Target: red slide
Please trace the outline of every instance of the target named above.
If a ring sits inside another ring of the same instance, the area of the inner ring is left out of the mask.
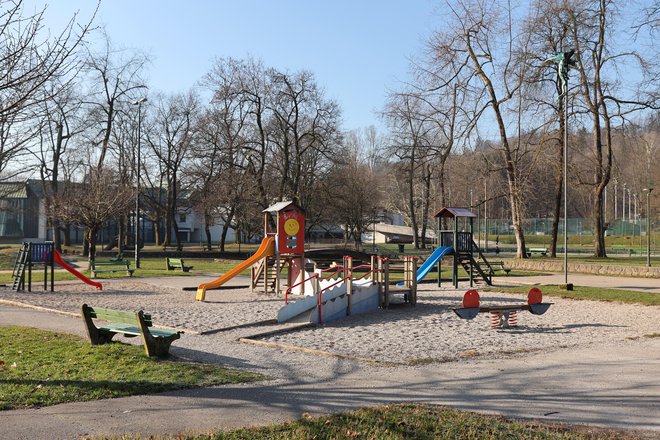
[[[97,290],[102,290],[102,284],[91,280],[75,269],[66,263],[62,258],[58,251],[54,250],[54,262],[62,267],[71,273],[82,281],[92,286],[96,287]]]

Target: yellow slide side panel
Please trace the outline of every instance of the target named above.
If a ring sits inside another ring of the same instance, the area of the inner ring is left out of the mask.
[[[274,237],[265,237],[257,251],[250,257],[235,267],[225,274],[213,281],[199,285],[197,290],[196,299],[198,301],[204,301],[206,290],[217,288],[233,278],[262,259],[275,254],[275,241]]]

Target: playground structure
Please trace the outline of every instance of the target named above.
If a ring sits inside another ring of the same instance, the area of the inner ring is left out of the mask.
[[[355,315],[390,306],[392,297],[398,296],[414,307],[417,299],[416,264],[416,257],[405,257],[401,259],[390,259],[373,256],[369,264],[353,266],[352,258],[347,256],[341,265],[334,265],[327,269],[314,268],[314,274],[307,274],[306,278],[288,288],[285,293],[285,304],[278,312],[277,321],[281,323],[286,322],[303,322],[324,323],[351,315]],[[390,281],[391,274],[401,274],[404,279],[402,283]],[[305,285],[304,294],[296,296],[293,292],[299,285]]]
[[[13,283],[12,284],[12,289],[17,291],[24,290],[27,283],[27,290],[31,292],[32,284],[32,267],[39,265],[43,266],[44,274],[44,290],[48,290],[48,274],[50,268],[50,290],[54,292],[54,265],[56,264],[68,271],[82,281],[94,287],[98,290],[102,290],[102,284],[91,280],[65,262],[59,252],[55,249],[53,242],[36,243],[28,242],[24,242],[17,255],[12,272]]]
[[[422,266],[418,272],[418,283],[430,271],[433,265],[437,263],[438,276],[437,281],[439,288],[441,284],[441,268],[442,256],[453,255],[452,274],[452,284],[458,289],[458,268],[462,266],[469,276],[470,288],[477,281],[483,281],[488,285],[492,285],[492,275],[498,268],[490,264],[473,239],[473,224],[476,214],[465,208],[444,207],[434,215],[438,220],[439,241],[438,247]]]
[[[199,285],[197,291],[196,300],[204,302],[207,290],[218,288],[245,270],[252,268],[252,291],[256,286],[256,280],[263,279],[265,292],[272,288],[278,294],[281,289],[280,275],[284,267],[288,267],[287,280],[289,286],[299,282],[304,276],[304,219],[305,211],[292,201],[284,201],[275,204],[264,210],[264,238],[258,250],[249,258],[222,276],[213,281]],[[271,215],[275,215],[275,231],[271,227],[272,222]],[[299,289],[304,291],[304,284],[299,284]]]
[[[373,257],[370,263],[353,268],[352,258],[346,256],[340,265],[336,264],[325,270],[319,269],[313,261],[304,259],[304,237],[305,211],[292,201],[282,201],[264,210],[264,238],[259,248],[253,255],[213,281],[199,285],[197,289],[196,300],[204,302],[207,290],[218,288],[247,269],[251,268],[251,291],[262,286],[264,291],[278,295],[284,292],[284,305],[278,314],[278,323],[294,320],[320,323],[352,314],[361,313],[381,307],[387,308],[393,295],[402,295],[405,302],[414,305],[416,301],[417,267],[415,257],[405,257],[401,260],[395,260]],[[390,272],[403,272],[403,281],[397,285],[390,284]],[[280,273],[287,267],[287,275],[284,284]]]
[[[456,314],[461,318],[470,320],[476,317],[480,313],[490,313],[490,325],[492,329],[517,327],[518,323],[518,311],[528,311],[535,315],[543,315],[553,303],[546,303],[542,302],[542,291],[537,288],[533,288],[529,291],[526,304],[518,304],[498,305],[486,307],[481,307],[479,293],[475,290],[468,290],[465,294],[462,301],[462,307],[453,309]]]

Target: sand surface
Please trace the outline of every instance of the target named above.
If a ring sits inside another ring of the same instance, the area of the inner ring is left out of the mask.
[[[388,363],[413,364],[451,361],[474,356],[496,358],[518,356],[531,352],[546,352],[563,348],[631,340],[660,332],[660,308],[642,305],[554,298],[544,298],[553,304],[545,315],[537,316],[525,311],[519,312],[518,327],[494,330],[490,328],[488,314],[482,313],[472,320],[460,320],[451,308],[459,305],[465,289],[441,288],[426,283],[419,288],[417,305],[396,304],[387,309],[349,317],[319,326],[255,338],[264,341]],[[81,304],[125,310],[144,310],[151,313],[156,324],[185,330],[189,332],[173,345],[173,350],[191,348],[198,354],[188,352],[187,357],[203,357],[207,354],[222,355],[227,353],[230,344],[235,355],[239,338],[290,327],[285,325],[256,326],[227,331],[216,331],[231,327],[273,319],[283,303],[283,298],[270,295],[251,293],[247,288],[208,291],[206,303],[195,301],[195,292],[183,291],[180,286],[161,277],[157,282],[125,279],[107,282],[103,291],[96,291],[83,284],[60,284],[55,292],[36,290],[29,292],[2,291],[0,299],[78,314]],[[524,296],[485,291],[481,296],[482,305],[525,303]],[[196,335],[204,332],[213,332],[213,335]]]

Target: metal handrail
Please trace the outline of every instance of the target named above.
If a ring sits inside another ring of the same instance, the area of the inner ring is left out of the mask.
[[[334,269],[334,272],[327,276],[322,278],[319,278],[319,280],[326,280],[331,278],[336,275],[340,272],[344,270],[343,266],[338,266],[328,269],[324,270],[326,271]]]
[[[317,272],[310,277],[290,286],[285,292],[285,298],[284,300],[285,304],[288,304],[288,296],[291,291],[293,288],[303,284],[306,282],[318,277],[320,276]]]
[[[323,323],[322,314],[322,295],[325,291],[338,284],[339,284],[349,278],[351,277],[347,276],[339,280],[323,289],[318,292],[318,309],[319,323],[321,324]]]

